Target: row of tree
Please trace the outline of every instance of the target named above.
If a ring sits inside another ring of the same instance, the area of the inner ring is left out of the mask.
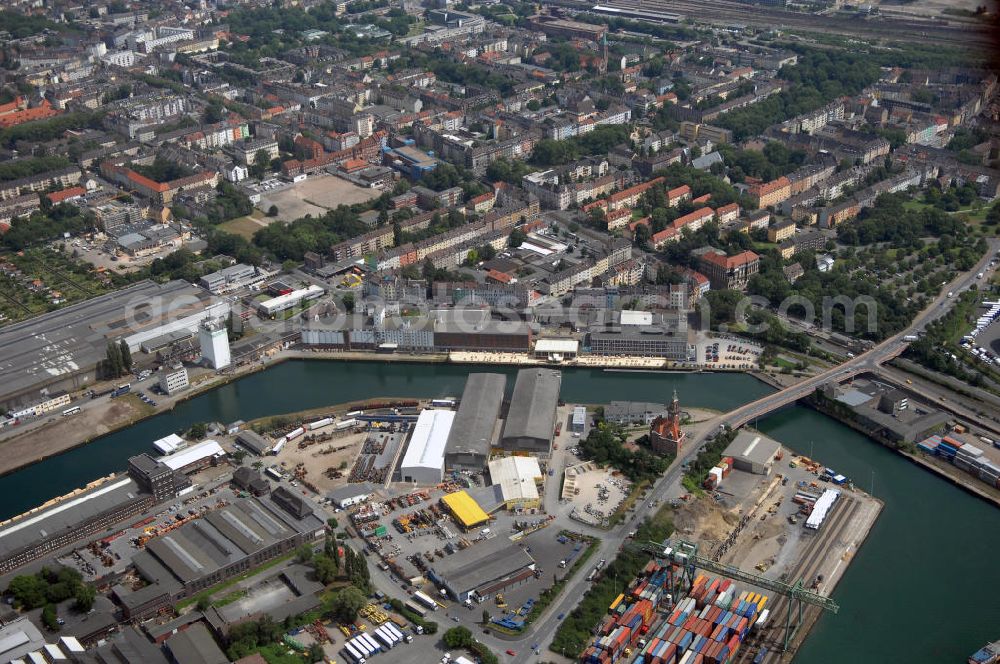
[[[117,378],[127,374],[132,371],[133,363],[130,348],[124,339],[119,342],[109,341],[106,350],[106,356],[103,362],[102,375],[107,378]]]

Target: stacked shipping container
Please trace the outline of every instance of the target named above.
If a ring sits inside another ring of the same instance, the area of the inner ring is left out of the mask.
[[[710,470],[704,484],[705,488],[711,489],[715,489],[719,487],[724,479],[729,476],[733,465],[733,461],[732,457],[724,457],[717,465]]]
[[[1000,488],[1000,466],[986,457],[981,449],[973,445],[962,442],[950,436],[932,436],[918,443],[918,448],[923,451],[949,461],[957,467],[977,477],[985,483],[993,487]]]
[[[597,637],[591,645],[587,647],[582,656],[584,664],[610,664],[630,656],[635,649],[641,636],[647,632],[656,614],[655,610],[661,602],[669,599],[668,589],[673,585],[674,574],[678,573],[674,565],[663,566],[651,560],[641,574],[630,586],[626,592],[616,598],[609,606],[609,613],[598,626]]]
[[[634,660],[638,664],[721,664],[731,660],[746,637],[751,626],[760,619],[768,598],[761,594],[749,591],[739,591],[732,581],[716,579],[700,575],[696,579],[687,597],[680,601],[664,622],[651,631],[651,637]]]

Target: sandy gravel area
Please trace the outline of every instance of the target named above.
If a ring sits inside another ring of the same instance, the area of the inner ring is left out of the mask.
[[[290,221],[309,215],[320,216],[342,204],[349,205],[368,201],[381,195],[378,190],[363,188],[334,176],[326,175],[310,176],[304,181],[276,191],[264,193],[258,206],[262,210],[267,211],[271,205],[276,205],[278,209],[277,220]]]
[[[75,416],[64,418],[56,416],[50,424],[25,431],[0,443],[0,474],[10,472],[18,468],[65,451],[78,443],[81,432],[86,432],[92,439],[124,426],[146,414],[147,407],[135,396],[130,395],[84,410]]]

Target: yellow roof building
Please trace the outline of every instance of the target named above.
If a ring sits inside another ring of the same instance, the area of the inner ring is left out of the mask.
[[[457,492],[445,495],[441,500],[449,510],[456,520],[466,529],[472,528],[489,521],[489,516],[465,490]]]

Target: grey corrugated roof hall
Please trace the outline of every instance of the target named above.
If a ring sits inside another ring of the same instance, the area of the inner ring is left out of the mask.
[[[561,383],[561,372],[551,369],[531,368],[518,371],[502,438],[502,446],[506,449],[546,452],[553,437]]]
[[[741,430],[731,444],[723,451],[723,456],[733,457],[735,469],[756,474],[770,474],[771,467],[775,456],[780,449],[780,443],[759,433]]]
[[[95,368],[106,355],[108,341],[126,337],[140,330],[148,330],[169,320],[175,320],[204,307],[215,300],[201,289],[181,280],[160,284],[146,279],[123,289],[87,300],[4,327],[0,332],[0,373],[5,378],[0,384],[0,403],[10,407],[37,399],[42,387],[80,388],[92,382]]]
[[[488,461],[493,432],[499,416],[506,387],[506,378],[503,374],[489,373],[475,373],[469,375],[446,445],[445,454],[446,469],[482,470]]]

